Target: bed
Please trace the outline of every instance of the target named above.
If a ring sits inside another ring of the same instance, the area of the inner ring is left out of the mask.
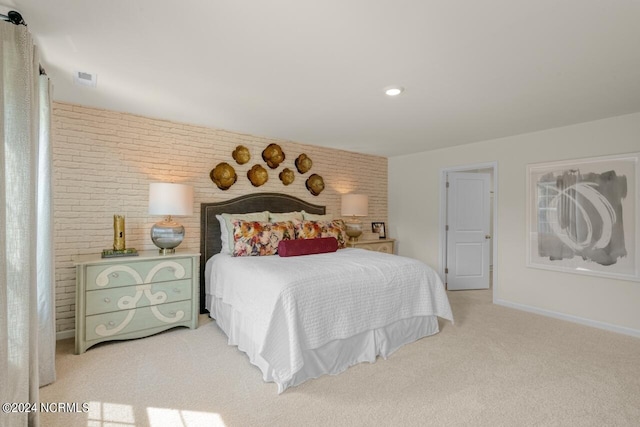
[[[439,332],[438,317],[454,322],[451,310],[442,282],[434,270],[414,259],[353,248],[340,249],[334,252],[284,258],[277,255],[234,257],[221,251],[221,230],[216,215],[268,211],[274,213],[301,211],[318,215],[325,214],[325,208],[284,194],[263,193],[243,196],[230,201],[201,204],[201,312],[208,312],[228,337],[228,343],[247,354],[250,361],[262,371],[264,381],[276,383],[280,393],[307,380],[326,374],[337,374],[358,363],[375,361],[378,355],[385,358],[404,345]]]

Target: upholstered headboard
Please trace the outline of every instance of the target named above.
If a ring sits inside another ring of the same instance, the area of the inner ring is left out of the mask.
[[[304,210],[309,213],[316,214],[326,214],[326,207],[309,203],[290,195],[274,193],[258,193],[242,196],[231,200],[201,204],[201,246],[200,251],[201,255],[200,266],[200,312],[205,314],[205,285],[204,272],[207,260],[212,256],[220,252],[222,247],[220,225],[215,216],[224,213],[245,213],[267,211],[280,213]]]

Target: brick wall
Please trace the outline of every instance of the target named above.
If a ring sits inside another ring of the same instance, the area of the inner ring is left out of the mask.
[[[125,215],[126,244],[139,250],[156,249],[148,236],[151,226],[162,218],[148,215],[148,188],[150,182],[179,182],[194,185],[195,204],[193,216],[180,218],[179,222],[185,226],[186,236],[179,249],[199,250],[200,203],[225,200],[253,192],[278,192],[290,194],[312,203],[326,206],[329,214],[340,216],[340,197],[342,193],[356,192],[369,195],[369,217],[363,219],[366,225],[372,221],[387,221],[387,158],[379,157],[196,126],[62,103],[54,103],[53,123],[54,199],[56,278],[56,319],[58,333],[75,329],[75,270],[73,259],[77,255],[98,253],[113,245],[113,214]],[[271,142],[279,143],[286,155],[286,161],[276,170],[269,169],[269,182],[258,188],[252,187],[245,174],[256,162],[263,165],[261,151]],[[228,191],[219,190],[209,178],[209,172],[222,160],[234,165],[239,179]],[[294,160],[300,153],[306,153],[313,161],[313,169],[303,176],[296,173],[296,182],[284,187],[277,175],[285,166],[295,171]],[[307,192],[304,183],[311,172],[322,175],[326,189],[317,197]],[[238,166],[230,155],[239,143],[251,149],[251,162]]]

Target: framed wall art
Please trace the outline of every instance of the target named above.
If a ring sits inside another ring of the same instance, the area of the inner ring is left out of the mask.
[[[527,165],[527,266],[583,274],[602,276],[626,280],[640,281],[640,180],[638,167],[640,153],[628,154]]]

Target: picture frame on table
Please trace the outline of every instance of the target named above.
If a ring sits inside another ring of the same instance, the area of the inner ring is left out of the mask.
[[[537,268],[635,281],[640,281],[640,177],[638,168],[640,153],[625,154],[533,164],[527,165],[526,232],[527,266]]]
[[[381,239],[385,239],[386,237],[386,232],[385,223],[383,222],[372,222],[372,231],[373,233],[378,235],[380,240]]]

